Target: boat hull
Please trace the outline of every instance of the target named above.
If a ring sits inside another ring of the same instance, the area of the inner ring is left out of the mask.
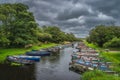
[[[26,52],[26,55],[33,56],[50,56],[50,52],[44,51],[32,51],[30,52]]]
[[[27,65],[33,64],[35,62],[32,60],[28,60],[19,58],[12,56],[7,56],[7,58],[6,58],[9,62],[22,64]]]
[[[32,60],[38,62],[40,61],[40,56],[33,56],[23,55],[19,55],[17,56],[13,56],[15,57],[28,60]]]

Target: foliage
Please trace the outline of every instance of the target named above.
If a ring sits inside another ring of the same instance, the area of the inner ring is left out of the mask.
[[[52,42],[59,43],[65,41],[75,41],[78,39],[71,33],[66,33],[62,31],[57,27],[53,26],[45,26],[40,28],[39,26],[38,28],[38,24],[35,21],[33,14],[27,9],[29,9],[28,6],[21,3],[17,3],[15,4],[0,4],[0,45],[1,43],[0,47],[23,47],[27,45],[39,43],[40,42],[44,42],[44,43],[48,42]]]
[[[89,34],[89,37],[87,37],[87,41],[90,42],[91,42],[98,45],[98,46],[102,47],[104,44],[105,43],[111,40],[116,37],[119,38],[120,38],[120,27],[116,26],[105,26],[101,25],[99,26],[98,26],[91,30]]]
[[[78,39],[71,33],[66,33],[60,30],[58,27],[54,26],[43,26],[43,31],[46,33],[50,34],[52,37],[51,42],[54,42],[59,43],[64,41],[68,41],[73,42],[71,41],[76,41]]]
[[[1,21],[0,30],[0,41],[1,45],[0,46],[10,46],[10,47],[14,46],[21,47],[26,45],[29,44],[36,42],[37,39],[35,35],[34,30],[38,29],[37,28],[37,25],[34,19],[34,17],[31,12],[28,11],[28,6],[25,5],[20,3],[16,3],[18,4],[1,4],[0,7],[0,23]]]
[[[98,46],[92,43],[90,43],[86,41],[84,41],[85,45],[90,47],[94,49],[100,48]]]
[[[119,47],[120,49],[120,38],[115,38],[117,37],[114,38],[111,40],[105,43],[103,46],[107,48],[108,47],[114,48],[118,48]]]

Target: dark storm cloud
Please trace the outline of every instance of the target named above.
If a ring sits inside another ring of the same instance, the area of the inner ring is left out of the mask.
[[[103,13],[108,15],[111,16],[116,17],[114,18],[120,17],[120,15],[117,14],[120,12],[120,7],[119,3],[120,5],[120,0],[94,0],[95,2],[88,1],[86,0],[86,3],[89,5],[93,6],[94,11],[95,10],[99,10],[100,12],[104,12]]]
[[[57,18],[60,20],[65,20],[73,18],[77,18],[83,15],[89,15],[89,10],[88,12],[87,8],[83,7],[81,6],[83,5],[75,7],[74,6],[66,9],[62,12],[59,13]]]
[[[5,3],[9,2],[10,3],[21,2],[27,4],[29,7],[31,12],[33,12],[36,20],[37,22],[40,26],[45,25],[52,25],[59,26],[63,31],[67,32],[71,32],[75,34],[76,36],[80,37],[84,37],[88,35],[90,29],[91,29],[97,25],[101,24],[110,25],[112,24],[116,25],[120,25],[120,14],[119,16],[120,10],[120,0],[0,0],[0,3]]]

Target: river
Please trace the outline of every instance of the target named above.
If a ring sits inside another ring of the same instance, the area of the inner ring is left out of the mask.
[[[62,50],[61,50],[59,54],[45,57],[41,57],[41,61],[36,63],[36,64],[28,66],[12,66],[5,64],[0,64],[0,80],[80,80],[80,74],[78,74],[74,72],[69,70],[69,63],[71,60],[71,55],[73,51],[73,48],[69,47],[70,48],[66,48]]]

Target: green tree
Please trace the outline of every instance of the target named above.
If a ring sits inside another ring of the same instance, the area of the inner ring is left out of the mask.
[[[0,41],[1,47],[22,47],[29,44],[33,44],[39,42],[37,41],[44,42],[52,42],[59,43],[65,41],[74,41],[76,39],[74,35],[72,33],[68,34],[67,34],[64,32],[60,30],[61,29],[55,26],[45,26],[42,28],[38,27],[38,25],[35,21],[33,14],[27,9],[29,9],[28,6],[21,3],[17,3],[15,4],[0,4]]]
[[[52,37],[51,41],[54,42],[59,43],[65,41],[72,41],[70,42],[75,41],[78,39],[73,35],[75,34],[72,33],[66,33],[60,30],[58,27],[54,26],[53,27],[51,26],[44,26],[43,29],[44,32],[47,33],[51,34],[52,36]]]
[[[109,41],[104,44],[104,47],[109,48],[107,47],[116,48],[120,48],[120,38],[115,37],[114,39],[113,37],[113,39]]]
[[[32,44],[37,41],[37,37],[34,35],[36,35],[35,30],[36,30],[38,25],[37,24],[34,19],[34,17],[31,12],[28,11],[28,6],[25,5],[20,3],[16,3],[18,4],[1,4],[0,7],[0,14],[1,28],[0,28],[2,32],[5,32],[0,35],[5,37],[4,38],[2,37],[0,41],[2,42],[5,38],[5,41],[7,41],[2,44],[6,45],[4,44],[6,43],[7,46],[20,47],[22,47],[28,44],[29,44],[33,43]],[[9,41],[9,46],[8,44]]]
[[[44,26],[43,28],[44,32],[48,33],[52,35],[52,40],[50,41],[58,43],[62,41],[62,37],[61,36],[62,32],[58,27],[52,26],[54,27],[48,26],[49,27]]]
[[[102,47],[104,43],[105,43],[114,38],[114,37],[118,37],[119,39],[120,35],[120,27],[114,26],[105,26],[101,25],[96,27],[90,31],[89,36],[87,39],[88,42],[93,42],[91,43],[97,44],[97,45]]]

